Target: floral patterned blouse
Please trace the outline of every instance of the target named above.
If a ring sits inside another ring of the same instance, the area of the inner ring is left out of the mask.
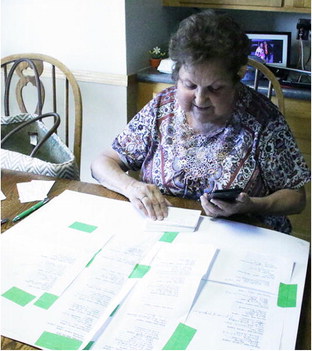
[[[198,134],[187,123],[185,114],[180,107],[176,99],[176,87],[171,87],[161,92],[132,119],[121,134],[117,136],[113,143],[113,149],[117,151],[122,161],[130,170],[140,170],[142,181],[157,185],[162,193],[192,199],[197,199],[203,194],[204,188],[208,193],[218,189],[240,187],[252,197],[262,197],[281,189],[296,189],[301,187],[310,180],[310,172],[298,148],[290,130],[284,118],[273,103],[263,95],[240,83],[237,101],[231,118],[226,126],[207,134]],[[259,215],[260,220],[274,229],[287,233],[291,232],[291,226],[289,221],[285,216]]]

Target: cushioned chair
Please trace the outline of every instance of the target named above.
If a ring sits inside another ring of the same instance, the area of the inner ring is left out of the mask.
[[[283,93],[279,82],[275,76],[270,69],[263,64],[257,61],[250,58],[248,60],[248,66],[250,66],[254,68],[255,69],[254,74],[254,79],[253,88],[258,91],[259,87],[259,80],[265,78],[268,80],[267,94],[268,98],[272,99],[272,92],[274,88],[275,96],[277,101],[277,105],[282,114],[285,114],[285,110]]]
[[[61,123],[57,133],[68,147],[72,150],[77,163],[80,167],[81,155],[82,121],[82,104],[80,88],[75,78],[69,69],[62,63],[56,59],[47,55],[32,53],[12,55],[5,57],[1,60],[1,64],[4,74],[4,106],[3,108],[5,116],[20,113],[35,113],[39,115],[49,112],[54,112],[60,115],[61,119]],[[34,87],[26,86],[30,84]],[[36,89],[34,94],[33,87]]]

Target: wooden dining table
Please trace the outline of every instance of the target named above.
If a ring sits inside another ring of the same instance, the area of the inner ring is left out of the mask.
[[[32,206],[35,202],[20,203],[16,183],[28,182],[34,180],[56,180],[48,195],[51,199],[59,195],[65,190],[70,190],[114,199],[127,201],[127,198],[100,185],[96,184],[66,179],[52,178],[44,176],[2,169],[1,174],[1,189],[6,198],[1,203],[1,218],[9,220],[0,226],[2,233],[16,224],[11,220],[18,214]],[[299,350],[311,350],[311,276],[310,259],[309,261],[300,319],[296,347]],[[25,343],[2,336],[1,339],[1,350],[34,350],[39,349]],[[203,210],[198,201],[169,196],[166,197],[174,207],[197,209]],[[249,216],[237,216],[232,219],[255,225],[261,225],[257,220]],[[6,316],[1,317],[6,319]]]

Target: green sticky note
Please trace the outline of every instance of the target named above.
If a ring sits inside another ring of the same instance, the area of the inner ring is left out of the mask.
[[[280,307],[296,307],[297,291],[297,284],[288,284],[280,283],[278,297],[277,305]]]
[[[173,242],[173,241],[179,233],[180,232],[164,232],[164,234],[162,236],[159,241],[167,242],[169,243]]]
[[[97,226],[92,225],[80,222],[75,222],[68,227],[70,228],[82,231],[89,233],[92,233],[96,228],[97,230]]]
[[[184,324],[180,323],[179,324],[170,338],[166,344],[163,348],[163,350],[185,350],[195,334],[197,330]]]
[[[41,334],[41,335],[37,341],[36,341],[35,345],[45,348],[56,350],[75,350],[79,349],[79,348],[82,343],[82,341],[64,336],[52,333],[46,331]]]
[[[59,297],[50,293],[43,293],[39,298],[34,304],[35,305],[38,307],[45,309],[49,309],[58,298]]]
[[[16,287],[12,287],[4,293],[3,292],[2,296],[12,301],[21,306],[25,306],[26,305],[33,300],[36,296],[33,295],[23,290]]]
[[[149,271],[151,267],[146,265],[144,265],[136,264],[132,272],[129,276],[128,278],[141,278]]]

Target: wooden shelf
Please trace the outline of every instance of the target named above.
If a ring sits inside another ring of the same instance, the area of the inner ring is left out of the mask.
[[[182,7],[199,7],[203,8],[226,9],[244,10],[255,11],[285,12],[292,13],[311,13],[311,5],[309,1],[303,0],[286,0],[283,2],[279,0],[263,0],[265,1],[258,0],[254,2],[249,1],[237,0],[238,1],[232,0],[177,0],[162,0],[163,6]],[[248,3],[252,3],[252,5],[248,5]]]

